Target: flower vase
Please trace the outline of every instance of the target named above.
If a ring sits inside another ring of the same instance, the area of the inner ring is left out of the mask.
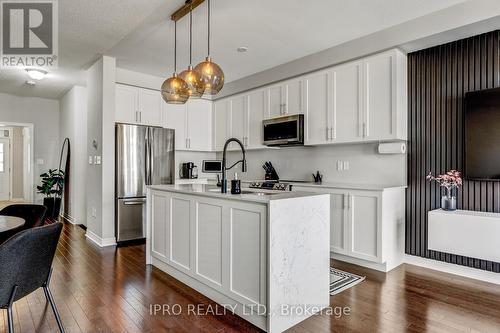
[[[457,203],[456,196],[453,196],[451,192],[451,189],[447,189],[447,191],[446,195],[442,196],[441,201],[441,208],[446,211],[455,211],[457,208]]]

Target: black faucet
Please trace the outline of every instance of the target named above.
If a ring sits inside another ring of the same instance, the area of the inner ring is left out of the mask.
[[[235,138],[231,138],[226,141],[223,149],[222,170],[221,193],[227,193],[227,170],[229,170],[235,166],[239,163],[242,163],[242,172],[246,172],[247,170],[246,154],[244,146],[240,140]],[[228,146],[231,142],[235,142],[238,143],[241,148],[242,152],[243,158],[227,168],[226,165],[227,160],[226,157],[227,148]]]

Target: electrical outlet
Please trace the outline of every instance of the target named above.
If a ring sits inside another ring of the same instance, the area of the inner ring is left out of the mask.
[[[343,161],[343,170],[348,170],[350,169],[350,165],[349,161]]]
[[[343,162],[339,160],[338,162],[337,160],[337,171],[342,171],[343,169]]]

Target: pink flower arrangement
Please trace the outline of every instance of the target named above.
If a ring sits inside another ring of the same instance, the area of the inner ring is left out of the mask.
[[[455,170],[450,170],[444,174],[434,177],[430,171],[428,175],[426,176],[427,180],[431,181],[435,181],[442,187],[446,188],[448,197],[451,197],[451,190],[457,188],[459,188],[463,183],[462,179],[461,174],[459,171]]]

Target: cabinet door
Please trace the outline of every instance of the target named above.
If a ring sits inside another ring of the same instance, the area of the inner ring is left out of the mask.
[[[211,102],[209,101],[199,99],[197,100],[191,100],[187,102],[187,107],[188,149],[198,151],[211,151],[211,127],[212,119],[211,112],[212,114]]]
[[[304,113],[304,91],[303,87],[304,85],[302,79],[295,79],[285,83],[283,87],[284,113],[287,115],[301,114]]]
[[[195,235],[195,246],[192,248],[195,253],[195,277],[199,280],[217,289],[221,288],[223,284],[223,280],[224,258],[227,239],[227,234],[223,219],[223,205],[220,200],[200,199],[195,200],[195,213],[193,214]]]
[[[231,137],[237,138],[245,144],[244,139],[246,136],[245,128],[247,112],[247,107],[246,102],[247,100],[246,95],[242,95],[231,98]],[[230,144],[233,145],[233,143]]]
[[[138,123],[138,88],[133,87],[125,85],[117,84],[115,86],[115,121],[123,123]]]
[[[162,126],[161,111],[161,102],[162,100],[159,92],[151,90],[145,89],[139,89],[139,123],[146,125],[155,126]]]
[[[193,268],[193,262],[191,255],[192,242],[193,238],[191,234],[192,227],[193,205],[192,201],[186,197],[168,194],[168,202],[165,216],[167,220],[166,228],[167,234],[167,259],[169,264],[186,273],[190,274]]]
[[[187,150],[187,109],[186,105],[179,105],[163,103],[162,105],[163,109],[164,119],[163,127],[170,128],[175,130],[175,144],[176,150]]]
[[[248,116],[246,132],[247,132],[246,145],[250,148],[258,148],[263,147],[262,140],[263,142],[263,127],[262,122],[265,117],[265,107],[266,97],[265,90],[258,90],[252,92],[248,94]]]
[[[330,250],[335,253],[343,254],[347,254],[348,229],[346,213],[347,201],[348,196],[343,193],[331,193],[330,214],[331,221],[330,230]]]
[[[267,89],[268,99],[268,108],[269,118],[271,118],[278,117],[283,115],[284,107],[283,95],[282,91],[282,87],[281,85],[277,85],[271,87]]]
[[[379,198],[377,194],[357,192],[351,192],[349,195],[349,224],[350,228],[349,233],[349,255],[355,257],[362,259],[376,262],[380,262],[381,246],[379,239],[380,234],[379,219]]]
[[[329,78],[331,75],[327,72],[319,72],[305,78],[306,104],[306,115],[305,119],[306,127],[305,140],[306,144],[320,144],[329,142],[331,133],[329,124],[330,118],[330,105],[329,101],[330,97],[329,90]]]
[[[240,203],[233,201],[230,208],[229,217],[229,289],[230,297],[244,304],[266,304],[266,260],[267,256],[266,247],[266,210],[265,206]]]
[[[364,136],[369,139],[378,140],[391,139],[396,138],[396,103],[395,98],[396,72],[396,55],[395,51],[390,51],[364,59],[364,63],[364,121]]]
[[[230,99],[225,99],[214,102],[214,107],[213,124],[214,150],[217,151],[222,151],[224,145],[226,141],[229,137],[229,130],[230,108]]]
[[[168,262],[167,253],[167,211],[169,204],[168,197],[164,193],[156,192],[152,192],[151,198],[152,202],[151,207],[151,229],[150,233],[151,237],[151,252],[153,256],[165,262]]]
[[[362,63],[358,61],[335,67],[332,72],[333,108],[332,124],[333,128],[332,135],[334,141],[339,142],[353,142],[362,140],[362,124],[363,124],[361,84],[362,76]]]

